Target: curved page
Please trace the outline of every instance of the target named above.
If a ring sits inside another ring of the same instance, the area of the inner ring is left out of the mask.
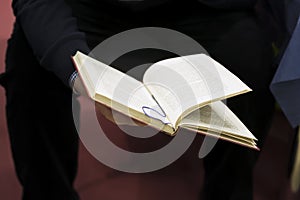
[[[226,98],[252,90],[233,74],[220,64],[208,56],[203,54],[197,54],[195,55],[191,55],[173,58],[161,61],[154,64],[147,70],[143,78],[144,85],[150,90],[166,113],[172,124],[178,125],[179,118],[204,105],[210,102]]]
[[[146,87],[139,81],[131,77],[126,74],[115,69],[99,61],[79,52],[74,56],[74,61],[81,77],[86,87],[91,98],[112,108],[125,114],[133,117],[137,119],[145,118],[146,117],[145,113],[152,116],[160,112],[159,107]],[[156,113],[151,110],[144,109],[147,108],[155,109]],[[164,118],[159,120],[165,123]],[[157,118],[162,117],[159,114]]]

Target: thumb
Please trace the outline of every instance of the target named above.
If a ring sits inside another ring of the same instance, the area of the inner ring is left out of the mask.
[[[74,80],[73,88],[73,92],[76,94],[85,96],[89,96],[87,91],[80,77],[81,76],[76,76],[76,78]]]

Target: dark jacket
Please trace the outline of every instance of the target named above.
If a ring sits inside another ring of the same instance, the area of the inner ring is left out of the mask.
[[[16,17],[16,23],[18,23],[25,35],[37,59],[43,67],[53,72],[67,85],[70,76],[74,71],[74,67],[71,61],[70,56],[74,54],[77,50],[87,53],[89,50],[84,33],[79,31],[77,26],[76,19],[72,14],[72,11],[69,5],[63,0],[14,0],[12,5],[14,13]],[[95,0],[94,5],[96,1],[99,6],[99,12],[103,9],[102,4],[109,4],[112,6],[122,7],[131,11],[144,10],[151,7],[151,8],[175,1],[181,2],[177,0],[154,0],[132,1],[108,0],[97,1]],[[252,8],[257,0],[197,0],[201,3],[218,9],[243,9]],[[87,3],[94,0],[76,0],[72,1],[68,1],[69,4],[73,2]],[[181,3],[188,3],[193,0],[183,1]]]

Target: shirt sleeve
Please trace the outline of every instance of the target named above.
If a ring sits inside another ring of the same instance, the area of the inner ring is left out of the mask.
[[[12,4],[13,10],[16,17],[16,22],[19,23],[36,57],[41,65],[48,70],[53,72],[63,81],[65,85],[69,86],[69,79],[71,75],[75,70],[70,56],[74,55],[77,50],[87,53],[89,52],[89,48],[88,48],[84,33],[78,30],[76,18],[72,16],[72,9],[62,0],[14,0]]]

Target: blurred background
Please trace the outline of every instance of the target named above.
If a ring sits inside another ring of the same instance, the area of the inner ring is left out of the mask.
[[[79,164],[79,170],[75,186],[83,200],[114,199],[147,199],[147,194],[155,192],[158,199],[171,199],[175,197],[180,198],[189,199],[189,195],[193,198],[200,192],[204,174],[201,166],[202,160],[199,161],[200,165],[195,170],[199,170],[199,183],[195,183],[195,185],[186,187],[181,183],[174,183],[172,186],[173,194],[165,192],[163,182],[158,183],[155,177],[159,176],[159,180],[163,180],[160,176],[165,176],[164,169],[160,172],[147,174],[147,182],[141,182],[137,176],[122,173],[114,172],[101,164],[91,156],[80,143]],[[278,108],[275,113],[270,131],[267,138],[254,172],[254,186],[255,200],[287,200],[300,199],[300,193],[292,193],[290,189],[289,180],[287,174],[289,155],[293,136],[293,132],[285,118]],[[5,113],[5,90],[0,86],[0,199],[7,200],[19,200],[21,197],[21,188],[17,180],[13,164],[6,124]],[[5,67],[4,60],[7,39],[9,38],[11,32],[14,19],[11,8],[11,0],[1,0],[0,9],[0,72],[3,72]],[[187,194],[187,196],[176,196],[176,191],[182,191],[178,194]],[[169,180],[173,177],[163,177]],[[154,184],[156,188],[154,192],[153,188]]]

